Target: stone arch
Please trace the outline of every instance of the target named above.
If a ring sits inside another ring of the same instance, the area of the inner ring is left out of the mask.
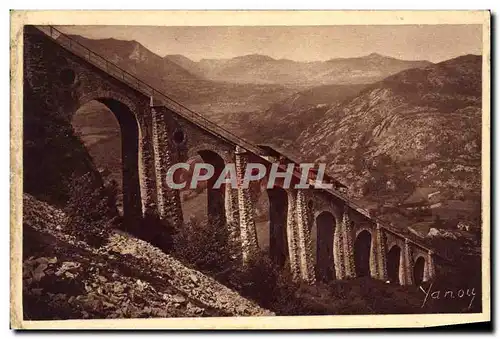
[[[211,164],[214,168],[214,173],[211,178],[208,179],[206,183],[207,193],[207,218],[210,223],[215,223],[220,226],[224,225],[226,222],[225,207],[225,184],[218,188],[213,187],[224,168],[226,163],[220,154],[211,149],[198,149],[197,153],[205,163]]]
[[[372,229],[368,227],[360,227],[356,229],[355,234],[355,238],[357,238],[360,233],[364,231],[368,232],[368,234],[369,232],[371,237],[372,235]]]
[[[186,156],[188,160],[189,159],[196,156],[200,154],[200,152],[207,151],[214,153],[222,159],[223,159],[225,164],[227,164],[233,162],[232,155],[227,152],[220,149],[220,146],[210,143],[201,143],[194,146],[188,148]]]
[[[86,92],[82,95],[78,96],[76,104],[78,108],[84,105],[93,100],[96,100],[100,102],[104,99],[119,102],[126,106],[136,119],[139,124],[138,109],[138,107],[134,100],[132,100],[127,96],[120,93],[116,91],[111,90],[97,89],[97,90]],[[75,110],[73,114],[77,111]]]
[[[311,198],[314,202],[314,212],[312,216],[313,219],[317,218],[317,217],[321,212],[326,211],[330,212],[334,216],[335,220],[342,220],[343,215],[345,210],[345,205],[340,203],[336,200],[332,200],[330,196],[326,195],[320,190],[315,189],[311,189],[309,194]]]
[[[142,211],[143,209],[141,195],[139,149],[139,142],[141,131],[135,112],[126,102],[131,103],[126,98],[111,92],[92,92],[78,99],[79,106],[70,114],[72,119],[80,108],[92,101],[96,101],[106,106],[116,119],[120,129],[121,143],[121,159],[123,206],[123,215],[126,228],[137,224],[138,219],[142,218]]]
[[[391,283],[396,283],[401,284],[399,275],[401,263],[402,248],[398,244],[394,243],[389,249],[387,256],[387,272],[388,278]]]
[[[388,241],[387,246],[388,250],[389,249],[396,245],[402,249],[404,245],[404,241],[400,241],[397,238],[390,241]]]
[[[331,211],[334,216],[336,219],[337,220],[342,220],[344,214],[345,208],[345,207],[346,206],[335,203],[331,203]]]
[[[424,276],[426,264],[426,260],[423,255],[419,255],[414,262],[413,269],[412,271],[414,284],[418,286],[423,282],[424,282]]]
[[[333,250],[335,227],[336,229],[336,220],[333,213],[327,209],[314,214],[315,217],[311,232],[311,241],[316,244],[313,248],[315,257],[316,279],[322,281],[329,281],[335,279],[334,248]],[[316,235],[314,238],[314,232]]]
[[[288,195],[286,190],[280,187],[274,187],[266,190],[269,202],[269,253],[272,261],[276,263],[278,266],[283,267],[289,255],[288,256],[287,243],[288,245],[287,229]]]
[[[180,192],[181,202],[181,208],[184,220],[188,220],[193,217],[200,221],[207,218],[211,221],[218,220],[218,224],[227,221],[228,216],[223,216],[227,208],[225,200],[226,196],[225,191],[225,184],[222,184],[220,188],[216,189],[213,186],[218,178],[229,158],[214,145],[210,143],[200,143],[192,147],[189,147],[183,151],[177,153],[179,161],[189,163],[190,170],[180,169],[176,173],[181,181],[185,181],[186,185],[184,189]],[[215,174],[207,181],[199,182],[196,188],[190,188],[194,167],[196,163],[207,163],[214,166]]]
[[[356,276],[361,277],[370,276],[370,259],[372,240],[372,236],[371,232],[367,229],[362,229],[356,236],[354,246],[354,253]]]
[[[314,220],[316,220],[320,214],[326,213],[331,214],[334,219],[337,220],[337,217],[335,212],[334,209],[329,206],[323,206],[319,209],[316,209],[313,214]]]
[[[428,252],[422,249],[417,246],[412,246],[412,251],[411,251],[413,263],[414,262],[421,256],[425,259],[427,258]]]

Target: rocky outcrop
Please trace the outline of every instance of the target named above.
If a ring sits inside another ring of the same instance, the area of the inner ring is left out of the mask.
[[[448,238],[456,240],[457,238],[457,236],[452,232],[442,229],[434,228],[430,228],[430,229],[426,237],[431,238],[440,237],[444,238]]]
[[[328,163],[328,173],[347,185],[353,198],[368,198],[383,203],[399,203],[417,187],[432,187],[440,191],[445,199],[460,199],[474,202],[480,199],[481,109],[481,56],[467,55],[421,69],[407,70],[390,77],[363,90],[359,95],[332,108],[300,135],[298,139],[301,154],[310,160]]]
[[[113,232],[105,246],[96,249],[64,232],[66,216],[60,211],[26,194],[23,200],[24,209],[23,236],[23,301],[24,320],[47,319],[177,317],[218,316],[245,316],[274,315],[269,311],[265,310],[209,277],[197,271],[188,268],[176,259],[145,242],[118,231]]]

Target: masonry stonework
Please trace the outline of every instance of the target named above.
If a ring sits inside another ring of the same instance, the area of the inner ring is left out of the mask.
[[[337,225],[334,232],[334,246],[333,244],[334,252],[334,261],[336,277],[339,281],[340,280],[346,279],[346,274],[345,261],[346,263],[344,248],[344,237],[345,235],[344,224],[341,220]]]
[[[242,248],[240,228],[240,220],[238,198],[238,190],[230,186],[232,185],[225,185],[225,204],[226,220],[228,232],[228,236],[229,254],[232,261],[237,262],[241,262],[241,248]]]
[[[128,201],[125,215],[138,219],[157,214],[161,219],[169,220],[178,227],[182,227],[182,210],[178,191],[170,189],[166,183],[166,171],[174,163],[199,155],[206,161],[222,165],[235,162],[238,180],[242,181],[249,155],[268,165],[273,161],[261,155],[252,147],[254,154],[223,135],[176,111],[164,107],[158,98],[153,98],[154,105],[150,105],[150,96],[132,87],[109,73],[102,67],[66,49],[36,28],[26,25],[24,35],[24,109],[27,115],[43,111],[52,118],[64,120],[68,125],[79,107],[94,99],[103,103],[115,114],[122,132],[124,201]],[[424,281],[433,280],[436,275],[434,253],[379,224],[340,193],[310,188],[306,190],[287,189],[286,234],[290,269],[294,280],[311,283],[315,281],[313,256],[314,250],[311,246],[310,230],[313,222],[313,213],[307,201],[310,197],[316,211],[328,210],[334,217],[336,223],[333,238],[333,257],[336,279],[354,278],[356,273],[353,243],[355,233],[366,226],[372,235],[370,247],[370,275],[376,279],[387,280],[387,251],[396,243],[401,250],[399,264],[400,284],[413,285],[414,263],[417,257],[425,258]],[[241,187],[235,188],[225,187],[209,194],[209,213],[219,213],[228,229],[232,259],[247,264],[258,251],[255,223],[253,217],[254,210],[248,189]],[[148,227],[137,221],[139,227]]]
[[[24,30],[24,63],[25,111],[29,111],[30,102],[40,101],[45,103],[45,108],[53,118],[64,120],[69,125],[78,108],[90,101],[94,100],[102,102],[114,113],[120,125],[122,136],[122,142],[128,147],[123,147],[122,162],[124,169],[123,185],[124,189],[124,212],[129,220],[137,220],[150,213],[155,213],[156,205],[155,178],[150,128],[152,123],[149,117],[149,98],[143,94],[136,91],[103,71],[63,48],[34,27],[26,26]],[[135,138],[127,143],[126,136]]]
[[[156,187],[154,177],[155,179],[154,153],[150,135],[150,133],[144,133],[140,131],[139,136],[138,159],[139,182],[141,193],[142,211],[143,217],[157,215]]]
[[[248,161],[247,156],[248,156],[247,151],[237,145],[235,153],[235,164],[238,183],[238,199],[240,228],[240,232],[242,251],[242,260],[244,265],[249,263],[258,252],[258,247],[255,222],[253,216],[253,212],[254,210],[252,200],[250,197],[250,193],[248,188],[244,188],[242,184],[246,166]]]
[[[298,253],[301,276],[302,281],[311,284],[315,282],[315,273],[312,254],[312,249],[309,229],[312,222],[311,217],[306,198],[305,190],[301,189],[298,189],[296,195],[296,224],[298,248]]]
[[[299,251],[299,239],[297,222],[296,213],[297,191],[292,189],[287,189],[288,199],[287,222],[287,234],[289,257],[290,269],[292,276],[295,281],[299,281],[301,278],[301,273]]]
[[[403,253],[403,258],[402,269],[400,273],[400,280],[402,285],[412,285],[413,283],[413,259],[412,252],[409,241],[406,239],[404,244]]]
[[[179,190],[170,188],[167,182],[167,173],[169,168],[176,163],[177,158],[174,152],[174,148],[170,139],[168,131],[168,127],[165,122],[166,116],[169,112],[165,107],[159,106],[151,107],[151,111],[153,123],[153,139],[156,174],[157,197],[158,205],[158,212],[160,219],[168,220],[176,229],[182,227],[183,221],[183,217]]]
[[[435,277],[435,266],[433,257],[433,253],[430,249],[427,254],[426,262],[425,266],[424,277],[423,281],[425,282],[433,280]]]
[[[352,278],[356,277],[356,274],[354,258],[353,237],[353,223],[350,218],[347,209],[344,213],[342,220],[342,225],[343,233],[342,238],[343,242],[344,262],[344,272],[345,278]]]
[[[386,238],[385,233],[378,222],[376,228],[375,245],[376,249],[375,254],[376,258],[375,263],[376,261],[376,272],[375,277],[380,280],[387,281],[388,277],[387,270],[387,251]]]
[[[370,246],[370,258],[369,262],[370,274],[371,277],[377,279],[379,274],[378,275],[379,258],[377,246],[377,230],[374,231],[376,232],[369,232],[372,234]]]

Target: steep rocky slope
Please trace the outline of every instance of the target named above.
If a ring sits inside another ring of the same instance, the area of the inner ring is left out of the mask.
[[[244,136],[257,143],[272,144],[273,147],[287,149],[287,153],[295,149],[294,144],[298,136],[303,131],[309,127],[316,121],[322,118],[327,111],[334,106],[357,95],[366,85],[322,85],[298,92],[287,98],[274,104],[267,110],[263,112],[256,112],[239,115],[240,125],[246,127],[239,132]]]
[[[172,55],[168,55],[164,56],[164,59],[168,60],[175,63],[181,67],[198,76],[202,78],[205,78],[205,72],[204,68],[200,65],[200,63],[194,61],[180,54],[170,54]]]
[[[175,317],[255,315],[273,315],[273,313],[263,309],[207,276],[199,272],[188,268],[175,259],[147,243],[122,232],[116,231],[112,233],[105,247],[95,248],[84,242],[76,239],[66,231],[66,215],[61,211],[24,193],[23,202],[23,308],[25,320],[48,319],[57,319]]]
[[[76,35],[69,36],[85,46],[100,54],[111,62],[116,64],[120,67],[124,67],[133,74],[146,74],[152,70],[156,70],[154,75],[159,76],[160,81],[183,81],[187,82],[200,80],[200,78],[168,59],[163,59],[146,48],[141,44],[135,40],[129,41],[114,39],[89,39]]]
[[[417,186],[432,187],[440,190],[444,200],[466,200],[475,204],[475,215],[479,213],[477,203],[480,199],[481,111],[481,56],[467,55],[424,68],[407,70],[385,79],[365,89],[356,97],[328,110],[325,115],[300,135],[298,142],[305,157],[313,160],[327,162],[329,171],[350,186],[352,195],[357,198],[367,197],[380,201],[398,202]]]
[[[238,83],[271,84],[284,84],[300,86],[316,86],[326,84],[365,84],[380,80],[388,76],[409,68],[424,67],[432,64],[427,61],[406,61],[373,53],[367,56],[350,58],[338,58],[325,61],[301,62],[285,59],[275,59],[265,55],[256,54],[240,56],[229,59],[203,59],[198,62],[194,62],[186,57],[177,55],[167,56],[165,58],[185,68],[194,74],[200,75],[212,80]]]

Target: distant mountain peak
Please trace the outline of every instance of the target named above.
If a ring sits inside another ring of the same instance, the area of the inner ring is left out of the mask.
[[[394,58],[387,56],[374,52],[366,56],[366,58],[373,59],[394,59]]]
[[[100,39],[92,39],[72,34],[71,38],[120,67],[126,70],[130,70],[134,73],[140,75],[142,74],[143,78],[153,85],[161,87],[159,78],[152,74],[168,74],[169,79],[173,81],[199,80],[201,78],[195,74],[190,72],[178,64],[171,61],[167,58],[163,58],[153,52],[136,40],[124,40],[112,38]]]
[[[448,64],[465,63],[471,62],[474,63],[478,63],[480,64],[482,60],[482,55],[470,54],[465,54],[467,55],[463,55],[450,59],[441,62],[438,64],[444,65]]]
[[[233,60],[240,60],[259,61],[274,61],[275,59],[269,56],[255,53],[255,54],[244,55],[242,56],[234,57]]]
[[[374,60],[400,60],[396,58],[381,54],[376,52],[373,52],[367,55],[354,57],[345,57],[333,58],[326,61],[329,62],[336,62],[341,61],[343,62],[348,61],[353,61]]]
[[[168,54],[163,57],[165,59],[171,59],[184,60],[194,62],[191,59],[181,54]]]

